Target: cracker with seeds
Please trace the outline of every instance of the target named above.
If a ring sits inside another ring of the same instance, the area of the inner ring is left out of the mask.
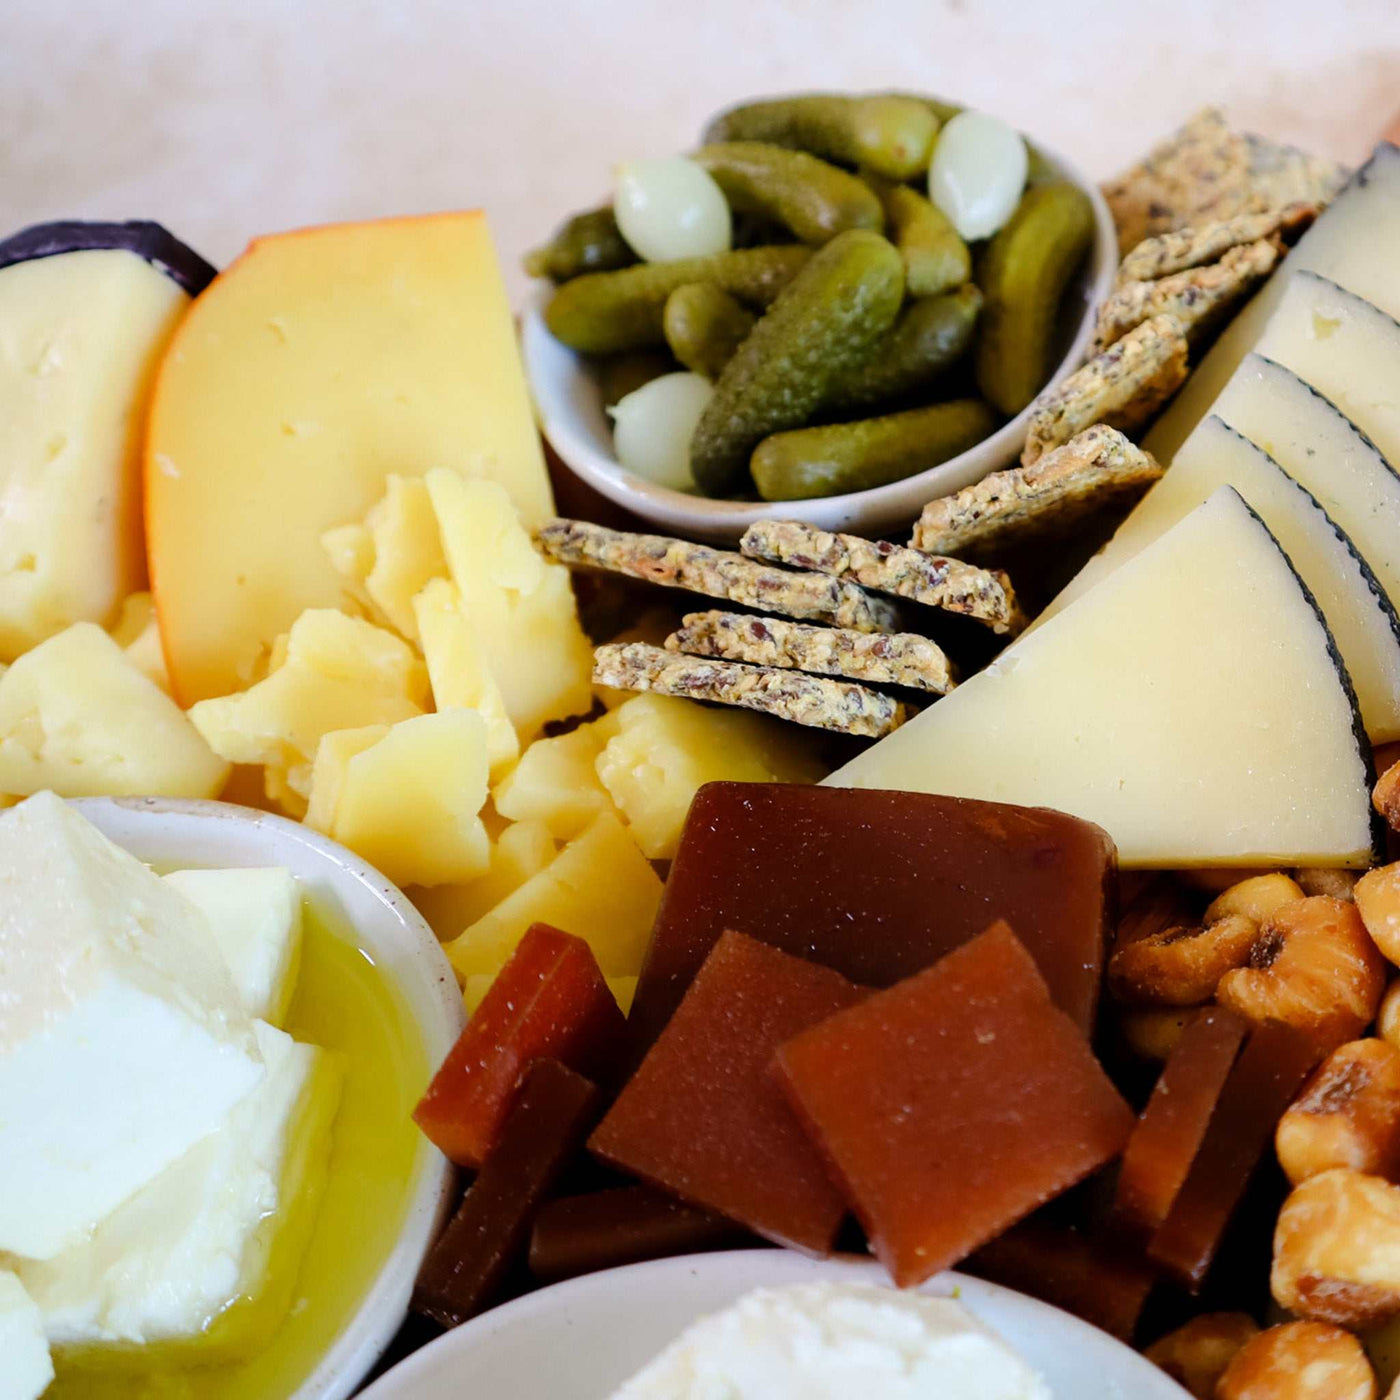
[[[1115,429],[1097,424],[1031,464],[996,473],[952,495],[932,501],[926,505],[914,532],[914,545],[931,553],[994,549],[1065,531],[1084,517],[1140,493],[1163,474],[1160,465]]]
[[[689,657],[642,643],[618,646],[609,644],[595,649],[594,683],[626,690],[646,691],[744,708],[809,727],[876,739],[897,729],[910,715],[907,707],[895,699],[855,683],[738,662]]]
[[[869,684],[890,684],[946,695],[957,684],[953,667],[944,652],[930,639],[914,634],[873,634],[716,610],[686,615],[680,628],[664,640],[669,651],[826,675],[839,676]]]
[[[1231,248],[1278,236],[1286,243],[1292,243],[1311,223],[1319,212],[1316,204],[1294,203],[1282,209],[1242,215],[1229,219],[1165,233],[1144,240],[1123,257],[1117,273],[1118,285],[1136,281],[1149,281],[1217,261]]]
[[[883,541],[872,541],[851,535],[829,532],[799,521],[759,521],[747,528],[740,545],[744,555],[810,570],[986,623],[998,634],[1017,630],[1024,624],[1010,582],[1004,573]]]
[[[683,589],[759,610],[869,632],[900,631],[898,606],[868,594],[854,583],[815,572],[800,572],[766,566],[739,554],[672,538],[619,531],[581,521],[557,519],[543,526],[535,538],[546,557],[569,566],[615,573],[657,585]]]
[[[1030,466],[1047,452],[1064,445],[1089,427],[1101,423],[1127,434],[1144,426],[1183,384],[1188,374],[1188,341],[1174,318],[1163,313],[1138,325],[1055,387],[1042,394],[1033,406],[1022,463]]]
[[[1151,281],[1130,281],[1120,286],[1100,305],[1090,355],[1099,354],[1137,326],[1157,315],[1170,315],[1192,342],[1216,325],[1272,271],[1280,256],[1281,244],[1273,239],[1265,239],[1231,248],[1215,263],[1182,271]]]
[[[1231,130],[1221,110],[1209,107],[1194,117],[1129,171],[1102,187],[1117,227],[1120,246],[1131,250],[1147,238],[1178,229],[1276,209],[1295,203],[1326,205],[1347,180],[1345,167],[1259,136]]]

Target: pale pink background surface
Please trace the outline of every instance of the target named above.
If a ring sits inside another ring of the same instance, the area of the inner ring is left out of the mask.
[[[481,204],[489,210],[517,300],[525,287],[517,256],[566,213],[597,200],[617,159],[683,149],[714,110],[745,95],[814,87],[911,87],[940,92],[1007,116],[1098,175],[1110,174],[1204,102],[1221,101],[1240,124],[1355,161],[1400,105],[1400,4],[1395,0],[1185,0],[1147,5],[1139,0],[680,0],[649,4],[623,0],[0,0],[0,226],[62,216],[158,217],[219,263],[233,256],[252,234],[303,223]]]

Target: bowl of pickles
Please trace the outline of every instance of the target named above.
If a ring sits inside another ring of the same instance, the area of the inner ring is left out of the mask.
[[[1082,363],[1097,305],[1111,288],[1118,255],[1112,219],[1097,189],[1063,160],[998,119],[930,96],[808,94],[745,102],[715,117],[692,152],[617,165],[611,201],[567,219],[525,262],[542,286],[524,313],[525,365],[547,440],[571,470],[610,500],[669,531],[730,541],[759,518],[796,518],[830,529],[886,532],[915,517],[923,504],[1008,465],[1021,450],[1030,403]]]

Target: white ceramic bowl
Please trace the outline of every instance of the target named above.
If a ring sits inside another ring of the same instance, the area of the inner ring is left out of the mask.
[[[385,877],[340,845],[299,824],[271,814],[219,802],[151,798],[84,799],[73,804],[109,838],[144,861],[163,867],[247,867],[277,865],[291,870],[317,905],[337,922],[354,929],[359,944],[402,995],[421,1035],[425,1062],[436,1067],[466,1024],[465,1008],[452,971],[435,936],[411,904]],[[357,1307],[315,1369],[289,1400],[344,1400],[363,1380],[403,1322],[417,1270],[450,1204],[454,1169],[425,1139],[419,1155],[401,1233]]]
[[[913,520],[928,500],[951,493],[1013,463],[1025,444],[1029,408],[971,449],[939,465],[899,481],[860,492],[802,501],[749,503],[707,498],[656,485],[623,469],[615,459],[610,428],[596,375],[586,360],[554,339],[545,326],[542,311],[552,291],[545,287],[532,298],[523,315],[522,336],[525,368],[544,434],[567,468],[605,497],[666,531],[719,542],[733,542],[755,520],[775,518],[798,519],[826,528],[876,535],[895,530]],[[1117,237],[1109,210],[1097,187],[1060,156],[1037,144],[1037,149],[1058,175],[1079,185],[1089,195],[1095,214],[1095,241],[1086,266],[1066,298],[1066,321],[1078,324],[1067,351],[1048,384],[1055,386],[1082,364],[1092,332],[1095,310],[1111,289],[1118,262]]]
[[[586,1276],[530,1294],[465,1324],[407,1359],[363,1393],[363,1400],[458,1400],[466,1394],[524,1400],[603,1400],[695,1320],[724,1307],[754,1288],[826,1280],[888,1285],[887,1275],[872,1261],[860,1259],[816,1260],[784,1250],[752,1250],[665,1259]],[[1048,1305],[981,1280],[950,1273],[935,1278],[921,1290],[938,1296],[954,1294],[1046,1378],[1055,1400],[1184,1400],[1188,1393],[1143,1357],[1105,1333]]]

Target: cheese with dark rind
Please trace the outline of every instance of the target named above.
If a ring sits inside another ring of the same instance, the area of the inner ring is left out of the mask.
[[[1011,646],[988,668],[827,779],[830,785],[908,789],[1057,807],[1101,824],[1115,840],[1123,865],[1139,867],[1318,865],[1365,867],[1378,855],[1379,828],[1370,813],[1371,757],[1351,682],[1318,607],[1267,528],[1234,490],[1228,486],[1062,612]]]
[[[0,241],[0,267],[81,251],[120,250],[135,254],[165,275],[190,296],[196,296],[217,276],[217,269],[161,225],[152,221],[107,222],[69,220],[31,225]]]

